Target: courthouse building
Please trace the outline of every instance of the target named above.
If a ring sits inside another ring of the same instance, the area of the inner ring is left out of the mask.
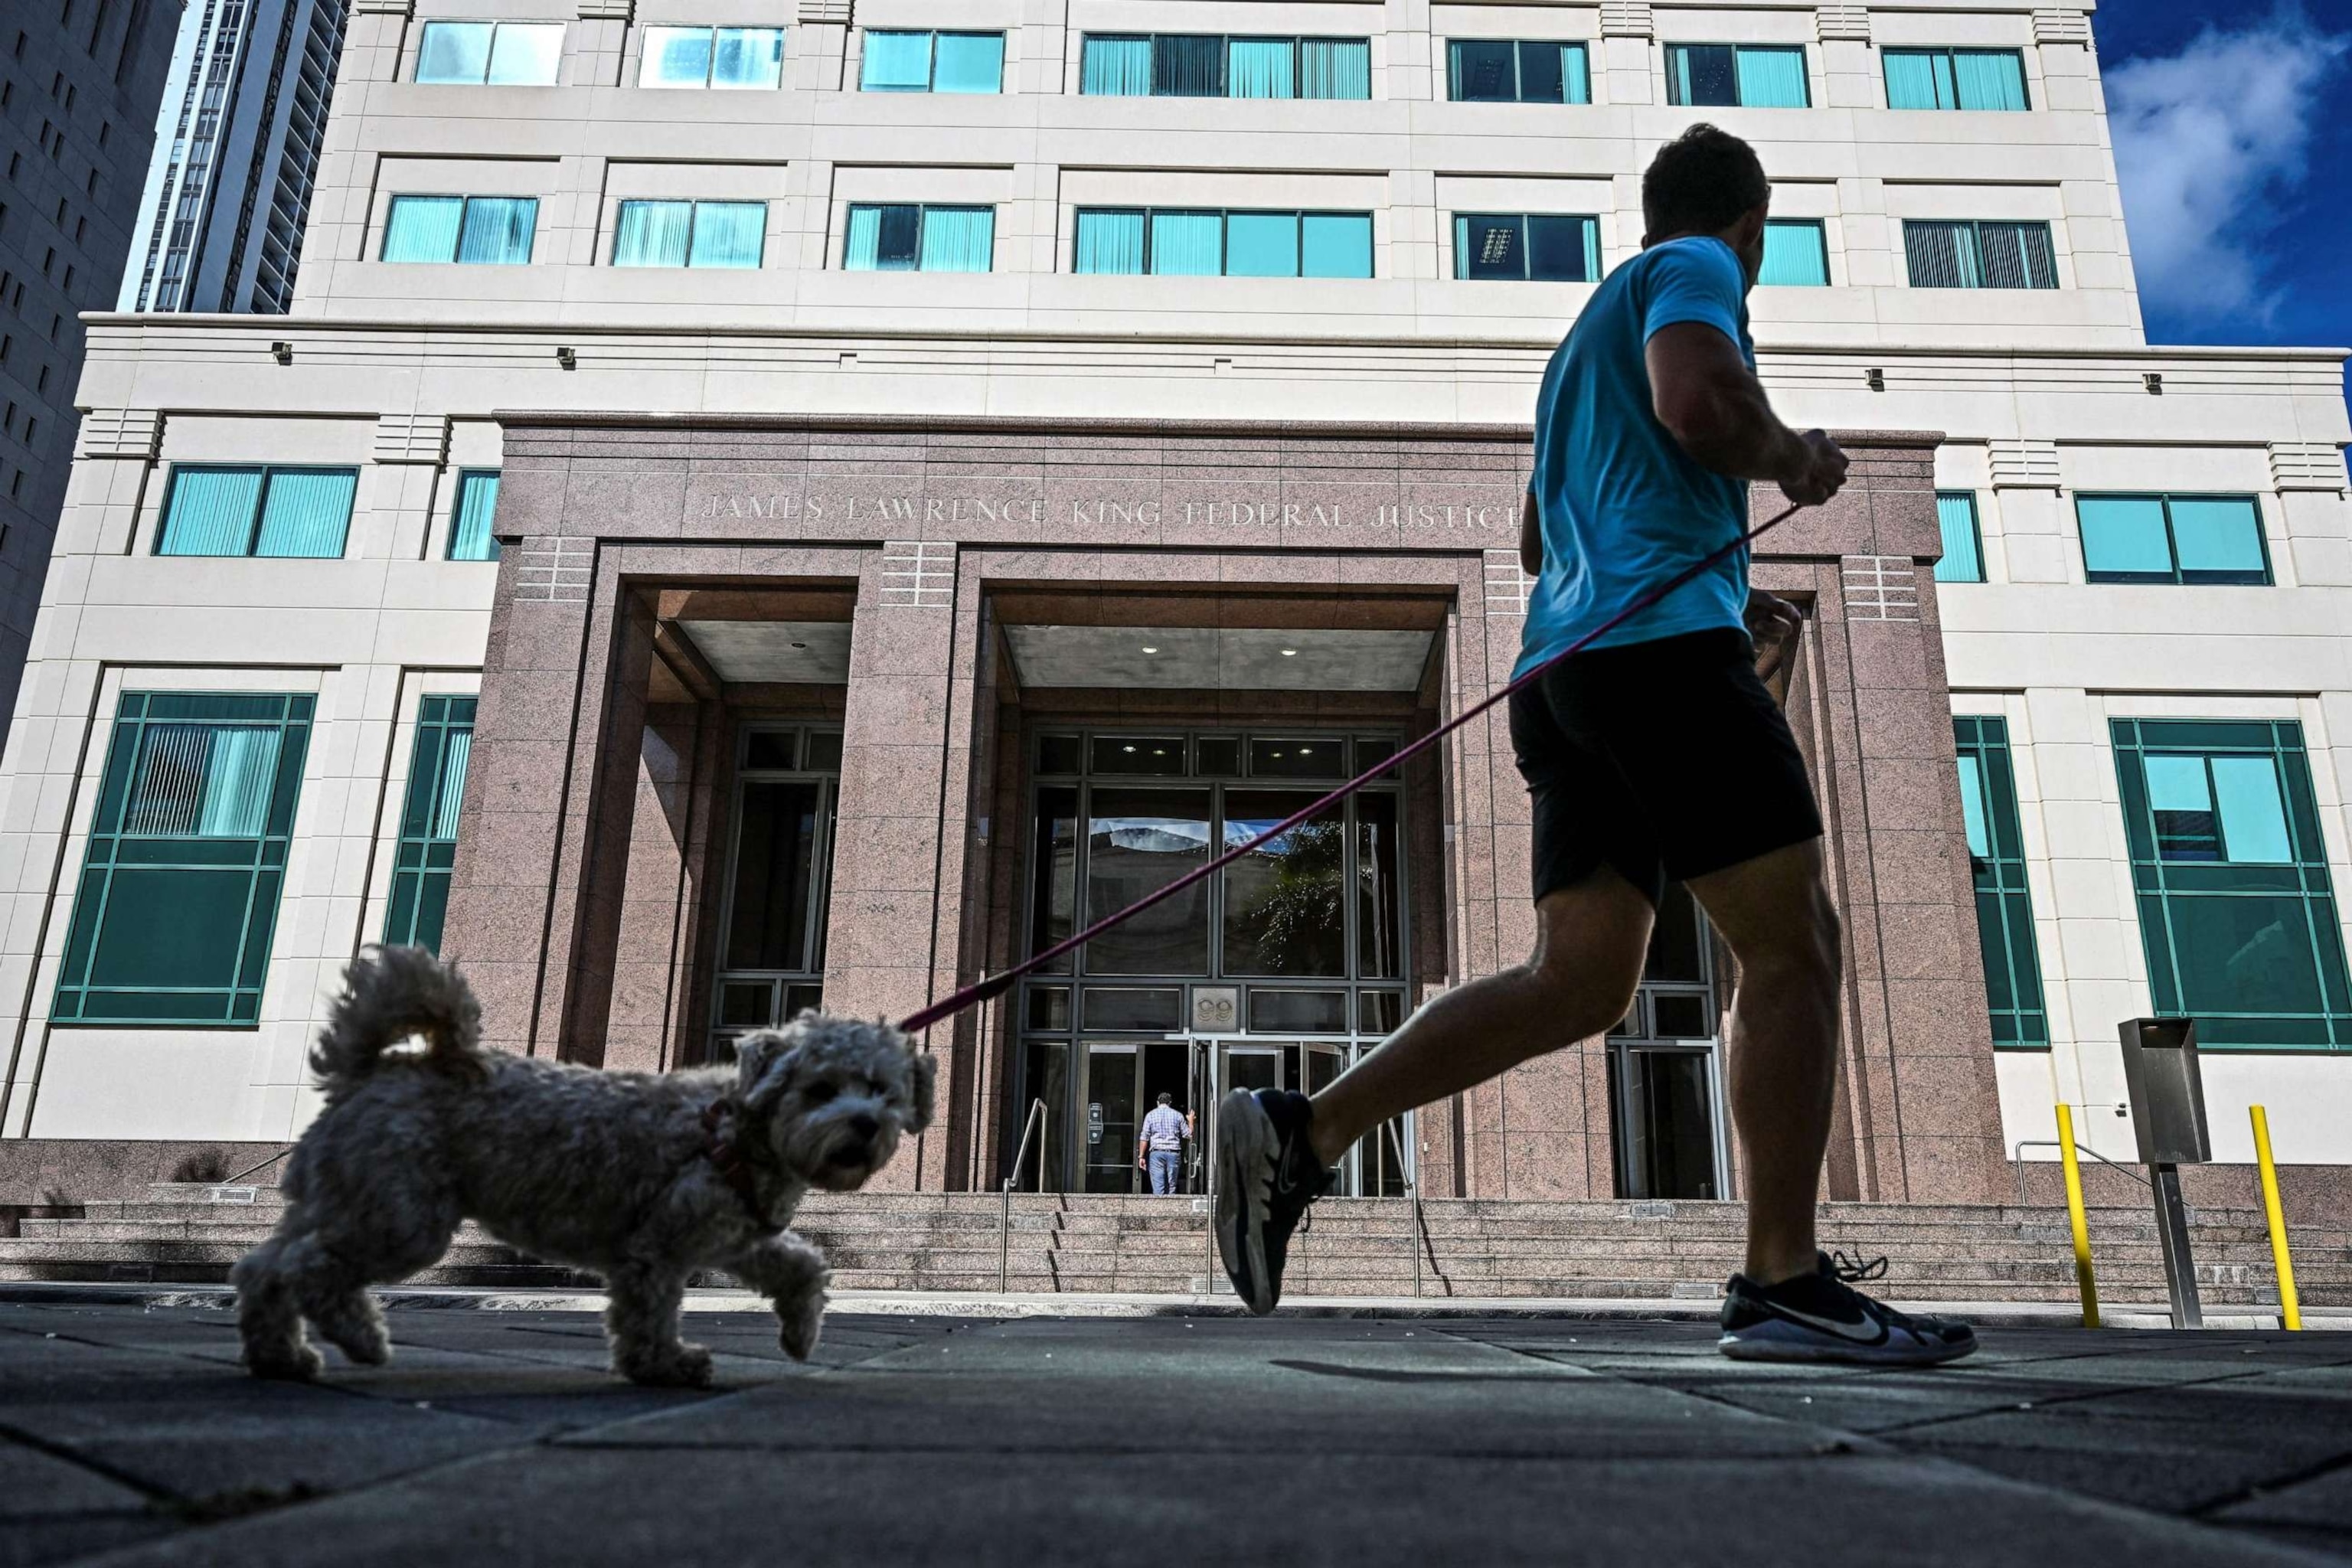
[[[1704,118],[1753,141],[1776,182],[1765,276],[1751,302],[1764,381],[1791,421],[1837,430],[1855,459],[1847,491],[1769,537],[1755,576],[1807,612],[1788,703],[1822,798],[1847,959],[1831,1196],[1994,1202],[2066,1101],[2095,1151],[2130,1157],[2116,1025],[2151,1011],[2197,1017],[2219,1159],[2248,1159],[2245,1106],[2266,1103],[2284,1161],[2352,1163],[2352,1026],[2341,894],[2352,874],[2352,534],[2339,350],[2159,349],[2145,342],[2086,11],[1968,0],[1879,7],[1400,0],[353,0],[290,316],[94,317],[78,461],[0,782],[0,989],[13,1016],[0,1145],[278,1144],[315,1113],[303,1058],[339,966],[366,942],[436,942],[471,974],[499,1047],[622,1069],[724,1061],[735,1035],[806,1006],[898,1016],[1179,875],[1490,692],[1516,657],[1527,589],[1514,548],[1539,371],[1599,279],[1640,247],[1640,174],[1656,146]],[[1320,1085],[1433,994],[1528,952],[1528,810],[1499,719],[1483,719],[1358,797],[925,1040],[940,1063],[940,1120],[881,1180],[931,1191],[992,1187],[1036,1101],[1047,1133],[1024,1178],[1071,1191],[1129,1191],[1139,1110],[1240,1084]],[[1405,1121],[1350,1160],[1350,1190],[1523,1198],[1738,1196],[1722,1093],[1726,960],[1676,894],[1624,1025]]]

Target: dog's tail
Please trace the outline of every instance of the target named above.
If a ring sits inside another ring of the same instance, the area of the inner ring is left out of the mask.
[[[331,1101],[361,1083],[385,1063],[387,1049],[411,1038],[421,1038],[426,1048],[422,1055],[394,1058],[425,1068],[475,1072],[483,1065],[479,1036],[479,1005],[459,972],[422,947],[373,946],[362,950],[345,970],[343,992],[335,999],[310,1058],[311,1068]]]

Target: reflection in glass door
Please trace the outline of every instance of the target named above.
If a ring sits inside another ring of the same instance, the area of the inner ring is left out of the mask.
[[[1609,1036],[1617,1194],[1628,1198],[1719,1199],[1729,1195],[1727,1152],[1723,1130],[1720,1017],[1712,975],[1712,937],[1703,914],[1685,887],[1670,885],[1657,914],[1641,988],[1626,1018]]]

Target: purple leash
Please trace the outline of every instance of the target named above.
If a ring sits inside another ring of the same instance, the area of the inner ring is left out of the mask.
[[[1791,505],[1696,562],[1562,650],[1528,669],[1466,710],[1278,823],[1175,880],[1012,967],[961,989],[909,1016],[898,1026],[905,1033],[915,1034],[968,1007],[997,997],[1024,977],[1129,919],[1187,889],[1350,796],[1380,776],[1389,773],[1628,621],[1649,609],[1803,509],[1801,503]]]

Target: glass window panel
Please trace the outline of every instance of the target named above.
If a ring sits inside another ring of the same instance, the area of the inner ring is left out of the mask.
[[[1355,797],[1357,977],[1367,979],[1391,979],[1403,976],[1404,915],[1400,798],[1391,793],[1368,792]]]
[[[1951,59],[1958,107],[1964,110],[2022,110],[2028,108],[2021,58],[2017,51],[1957,50]]]
[[[1706,928],[1695,899],[1682,883],[1671,883],[1658,907],[1645,961],[1643,981],[1652,984],[1703,984],[1706,979]]]
[[[278,727],[185,724],[148,725],[139,776],[124,816],[123,833],[146,837],[186,837],[240,839],[258,838],[267,831],[268,809],[278,773],[279,735]]]
[[[1073,270],[1081,274],[1140,274],[1144,271],[1146,215],[1142,212],[1081,210],[1077,212]]]
[[[2221,858],[2218,819],[2213,807],[2205,760],[2201,757],[2151,755],[2145,758],[2144,770],[2159,859],[2214,862]]]
[[[881,208],[854,205],[848,210],[843,264],[845,270],[874,270],[879,267],[879,241]]]
[[[452,842],[457,838],[469,761],[472,732],[470,728],[454,730],[447,735],[443,751],[440,777],[434,793],[428,826],[431,838]]]
[[[1088,37],[1085,41],[1082,58],[1081,91],[1087,95],[1129,96],[1149,95],[1152,86],[1152,46],[1150,37]]]
[[[1959,790],[1964,820],[1965,836],[1970,855],[1977,859],[1990,858],[1991,851],[1984,805],[1982,768],[1978,757],[1964,753],[1958,757]]]
[[[477,197],[467,198],[456,259],[462,263],[526,265],[531,258],[538,200],[531,197]]]
[[[881,31],[869,29],[864,34],[860,89],[866,91],[927,91],[930,87],[933,34],[927,31]]]
[[[1153,69],[1151,91],[1160,96],[1217,97],[1224,95],[1225,39],[1220,35],[1197,36],[1160,35],[1153,37]]]
[[[761,264],[767,208],[763,202],[705,202],[694,204],[692,242],[687,264],[695,268],[756,268]]]
[[[1198,771],[1202,776],[1220,777],[1235,777],[1241,774],[1240,741],[1233,737],[1203,737],[1197,742]]]
[[[1666,65],[1670,103],[1681,106],[1729,107],[1739,103],[1734,49],[1728,46],[1668,46]]]
[[[1004,38],[1001,33],[942,33],[937,36],[932,90],[940,93],[971,94],[995,94],[1002,91]]]
[[[1223,216],[1212,212],[1155,212],[1150,215],[1150,270],[1155,276],[1215,276],[1223,271]]]
[[[386,262],[449,262],[455,255],[465,204],[461,196],[394,195],[390,203],[380,258]]]
[[[744,769],[762,771],[793,771],[797,753],[797,735],[790,731],[753,731],[745,735],[743,763]]]
[[[1565,101],[1566,80],[1563,46],[1549,41],[1522,41],[1517,45],[1518,73],[1518,100],[1523,102],[1559,103]]]
[[[804,767],[812,772],[836,773],[840,770],[843,736],[839,731],[813,731],[806,736]]]
[[[1358,993],[1358,1032],[1370,1035],[1386,1035],[1401,1027],[1403,1016],[1403,998],[1401,993],[1383,991]]]
[[[1765,237],[1764,256],[1759,283],[1772,286],[1826,287],[1829,281],[1824,229],[1820,222],[1808,220],[1768,221]]]
[[[1075,774],[1082,770],[1081,744],[1078,736],[1049,734],[1040,737],[1038,752],[1038,772],[1046,774]]]
[[[1297,96],[1295,71],[1297,46],[1294,39],[1233,38],[1227,42],[1227,95],[1238,99],[1289,99]]]
[[[2190,1014],[2291,1015],[2324,1012],[2326,1007],[2303,900],[2291,896],[2270,897],[2242,895],[2173,896],[2167,900],[2173,959],[2179,973],[2181,1011]]]
[[[650,26],[644,29],[645,38],[638,87],[643,88],[701,88],[709,85],[712,49],[712,28],[703,27]]]
[[[424,25],[415,80],[429,84],[479,84],[486,79],[495,25],[478,22],[429,21]]]
[[[1169,1033],[1181,1027],[1181,991],[1176,987],[1143,988],[1088,986],[1082,994],[1083,1026],[1090,1030],[1145,1030]]]
[[[805,970],[810,968],[810,919],[824,786],[815,780],[752,779],[740,785],[735,860],[724,967],[733,970]]]
[[[993,207],[938,207],[923,208],[919,269],[929,272],[989,272],[992,268]]]
[[[1968,223],[1906,220],[1903,226],[1909,282],[1912,288],[1975,288],[1981,285],[1974,227]]]
[[[261,519],[255,552],[257,556],[289,558],[336,558],[342,555],[356,485],[356,473],[352,470],[271,470],[265,489]]]
[[[1370,41],[1361,39],[1325,39],[1308,38],[1298,41],[1299,97],[1306,99],[1362,100],[1370,99]]]
[[[692,203],[682,201],[625,200],[619,204],[613,253],[613,266],[677,268],[686,266],[692,222]]]
[[[493,85],[550,86],[557,84],[564,30],[561,24],[499,23],[488,61],[488,82]]]
[[[1210,858],[1211,821],[1210,795],[1206,790],[1159,790],[1097,786],[1090,791],[1086,907],[1089,921],[1123,909],[1207,862]],[[1208,969],[1209,892],[1204,882],[1189,888],[1090,942],[1085,954],[1086,970],[1094,974],[1204,974]]]
[[[1226,276],[1296,278],[1299,273],[1299,222],[1297,215],[1287,213],[1229,213],[1226,216]]]
[[[499,543],[493,532],[499,478],[498,472],[468,471],[460,476],[449,543],[449,559],[460,561],[496,561],[499,557]]]
[[[774,987],[772,981],[731,982],[722,986],[719,1022],[721,1026],[756,1028],[773,1024]]]
[[[1372,275],[1372,226],[1370,215],[1335,214],[1306,214],[1302,218],[1301,270],[1305,277],[1334,279],[1370,279]]]
[[[2211,784],[2220,819],[2222,847],[2227,861],[2241,864],[2289,864],[2294,860],[2274,761],[2268,756],[2215,756],[2210,759]]]
[[[1071,1027],[1071,993],[1066,985],[1032,987],[1029,992],[1025,1015],[1027,1028],[1065,1032]]]
[[[1652,1033],[1655,1038],[1712,1038],[1716,1032],[1716,1021],[1706,995],[1692,993],[1660,992],[1651,996]]]
[[[177,468],[173,472],[165,518],[158,538],[157,553],[165,555],[241,556],[248,551],[263,481],[262,469]]]
[[[1592,282],[1599,280],[1597,264],[1598,220],[1581,216],[1531,216],[1528,221],[1528,276],[1535,280]]]
[[[1454,41],[1449,45],[1449,71],[1452,98],[1457,101],[1509,102],[1518,100],[1517,45],[1505,41]]]
[[[1184,743],[1181,737],[1164,736],[1155,737],[1128,735],[1095,737],[1091,746],[1092,772],[1100,774],[1181,777],[1184,773]]]
[[[2092,582],[2170,581],[2174,574],[2174,564],[2166,530],[2163,501],[2158,498],[2077,496],[2076,508],[2087,574]]]
[[[1736,51],[1738,102],[1745,107],[1803,108],[1810,104],[1803,48],[1800,47],[1741,47]]]
[[[844,268],[856,270],[912,270],[917,263],[923,224],[922,208],[909,205],[855,205],[849,208]]]
[[[776,89],[780,82],[783,34],[781,28],[751,27],[718,27],[712,58],[710,86],[719,89]]]
[[[2269,580],[2257,503],[2246,498],[2173,498],[2168,500],[2170,524],[2179,568],[2185,578],[2260,583]]]
[[[1455,248],[1456,278],[1473,280],[1521,279],[1527,277],[1525,218],[1511,215],[1465,215],[1455,217]]]
[[[1943,551],[1933,574],[1937,581],[1972,583],[1984,582],[1975,499],[1971,492],[1938,492],[1937,508]]]
[[[1895,110],[1935,110],[1953,107],[1949,101],[1939,100],[1936,65],[1939,57],[1932,51],[1891,48],[1882,51],[1888,107]]]
[[[1248,1002],[1248,1029],[1254,1034],[1346,1034],[1348,994],[1343,991],[1272,991],[1252,987]]]
[[[1030,920],[1030,953],[1041,952],[1075,932],[1078,847],[1077,791],[1072,787],[1039,789],[1032,827],[1031,855],[1034,876]],[[1067,973],[1071,967],[1067,956],[1045,966],[1051,972]],[[1075,758],[1070,768],[1059,771],[1076,772]]]
[[[240,940],[256,881],[250,869],[198,870],[158,868],[114,871],[89,975],[91,984],[129,989],[200,988],[225,991],[236,985],[244,945]],[[220,1002],[212,1001],[203,1016],[221,1016]]]
[[[1252,777],[1267,778],[1337,780],[1345,777],[1343,744],[1337,737],[1308,737],[1291,739],[1253,739],[1248,744],[1248,767]]]
[[[1981,287],[2006,289],[2055,289],[2054,258],[2046,223],[1987,223],[1976,224],[1976,240],[1982,268]]]
[[[1347,973],[1341,880],[1345,850],[1344,810],[1335,806],[1271,839],[1224,870],[1223,968],[1224,973],[1341,977]],[[1276,826],[1285,816],[1310,804],[1316,796],[1306,793],[1231,790],[1225,795],[1224,848],[1235,848]]]

